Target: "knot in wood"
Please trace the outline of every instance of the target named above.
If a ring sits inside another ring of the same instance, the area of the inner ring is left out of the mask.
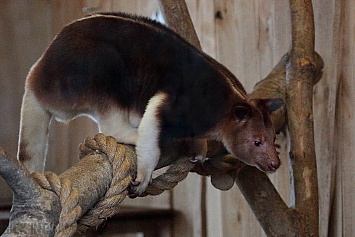
[[[215,18],[218,19],[222,20],[223,18],[222,12],[219,10],[218,10],[215,15]]]
[[[312,71],[312,72],[316,70],[315,64],[308,58],[305,57],[300,59],[300,67],[302,71]]]

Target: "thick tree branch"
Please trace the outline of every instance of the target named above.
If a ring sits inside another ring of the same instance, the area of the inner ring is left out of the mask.
[[[30,198],[34,198],[40,195],[40,191],[39,188],[30,176],[29,172],[25,169],[24,169],[22,164],[10,154],[6,151],[0,147],[0,177],[2,177],[13,191],[14,196],[17,197]]]
[[[256,217],[262,226],[267,236],[285,236],[290,237],[303,236],[297,225],[296,219],[298,215],[293,209],[288,208],[288,207],[278,193],[266,174],[258,170],[254,167],[246,166],[238,172],[238,176],[236,180],[236,183],[248,202]]]
[[[201,46],[190,16],[185,0],[159,0],[160,8],[162,12],[164,18],[168,26],[176,32],[178,33],[190,43],[197,48],[201,50]]]
[[[43,189],[31,178],[27,170],[20,164],[16,158],[1,148],[0,149],[0,174],[11,188],[13,191],[13,202],[10,219],[10,224],[2,236],[4,237],[17,236],[54,236],[54,230],[59,221],[60,204],[59,199],[54,193]]]
[[[273,69],[266,78],[262,80],[256,84],[253,91],[250,95],[251,98],[281,98],[286,102],[286,65],[289,61],[290,57],[290,53],[288,52],[282,57],[277,65]],[[279,132],[286,124],[286,106],[283,106],[282,108],[274,112],[271,116],[276,131]],[[321,56],[316,52],[314,52],[315,77],[311,79],[314,86],[321,78],[323,73],[324,62]]]
[[[294,206],[296,210],[304,215],[307,221],[310,236],[318,236],[318,223],[319,215],[317,170],[314,137],[313,112],[312,104],[313,100],[313,79],[316,75],[315,71],[314,48],[315,35],[314,28],[313,8],[311,0],[300,1],[296,0],[290,0],[292,32],[292,43],[290,59],[287,65],[286,87],[287,92],[287,96],[286,100],[288,123],[290,134],[290,156],[292,167],[292,171],[294,182],[294,194],[295,201]]]

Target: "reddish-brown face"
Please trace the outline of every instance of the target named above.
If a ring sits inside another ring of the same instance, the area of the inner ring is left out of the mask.
[[[249,165],[255,166],[262,171],[267,172],[274,172],[280,165],[280,160],[274,145],[275,137],[276,137],[269,113],[274,111],[267,108],[273,108],[274,110],[282,105],[279,100],[274,102],[278,102],[280,106],[266,106],[265,102],[270,102],[270,100],[251,100],[247,102],[235,104],[232,109],[229,116],[222,121],[218,127],[221,140],[228,151],[234,156]]]

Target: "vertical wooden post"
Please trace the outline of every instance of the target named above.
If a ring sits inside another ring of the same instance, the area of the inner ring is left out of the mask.
[[[314,137],[313,108],[312,109],[313,95],[313,85],[312,81],[315,76],[314,49],[314,24],[313,9],[311,0],[300,1],[296,0],[290,0],[292,32],[292,44],[290,58],[287,63],[286,84],[287,97],[286,102],[288,119],[288,123],[290,134],[290,157],[292,165],[292,172],[294,188],[294,206],[295,210],[303,215],[308,226],[308,231],[310,236],[319,236],[319,230],[318,224],[319,220],[318,187],[317,170]]]

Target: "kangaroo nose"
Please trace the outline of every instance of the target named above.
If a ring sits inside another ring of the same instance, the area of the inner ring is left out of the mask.
[[[279,168],[280,164],[281,163],[279,159],[277,158],[278,159],[271,160],[270,165],[271,170],[274,171]]]

